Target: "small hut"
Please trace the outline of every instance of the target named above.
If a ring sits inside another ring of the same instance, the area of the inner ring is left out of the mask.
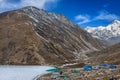
[[[84,70],[87,71],[92,71],[92,66],[87,64],[84,66]]]
[[[117,67],[117,66],[112,64],[112,65],[109,66],[110,69],[116,69]]]

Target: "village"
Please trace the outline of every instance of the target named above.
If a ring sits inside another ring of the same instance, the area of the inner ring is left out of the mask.
[[[96,66],[92,66],[88,64],[87,64],[82,68],[62,68],[64,69],[57,68],[54,70],[48,70],[52,72],[52,73],[42,76],[40,79],[37,80],[120,80],[120,66],[116,65],[102,64]]]

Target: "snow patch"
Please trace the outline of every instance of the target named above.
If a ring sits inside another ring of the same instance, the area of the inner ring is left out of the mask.
[[[31,18],[36,22],[39,23],[39,21],[35,18],[32,16],[28,16]]]

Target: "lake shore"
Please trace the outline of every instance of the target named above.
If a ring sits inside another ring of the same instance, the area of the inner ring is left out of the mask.
[[[109,79],[114,78],[114,80],[120,80],[120,66],[119,66],[115,69],[109,69],[105,68],[107,69],[103,68],[98,70],[86,71],[85,71],[81,68],[63,68],[62,70],[63,74],[65,74],[70,78],[67,80],[111,80]],[[48,74],[46,75],[41,76],[39,79],[36,80],[51,80],[51,75],[53,74]],[[81,72],[76,73],[72,73],[71,70],[77,70]],[[60,78],[60,77],[59,77],[54,80],[63,80],[61,79]]]

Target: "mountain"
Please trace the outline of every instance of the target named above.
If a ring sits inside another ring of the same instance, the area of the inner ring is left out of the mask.
[[[91,54],[93,54],[92,57],[94,59],[90,60],[94,63],[107,63],[119,65],[120,63],[120,57],[119,59],[120,55],[120,43],[116,44],[107,48],[100,51],[98,51]],[[94,55],[94,56],[93,57],[93,55]]]
[[[104,27],[105,26],[93,27],[88,27],[84,29],[89,32],[92,36],[99,39],[103,41],[108,41],[108,42],[113,44],[118,43],[120,42],[120,21],[116,20],[115,19],[112,23]]]
[[[97,51],[103,48],[103,47],[100,42],[95,39],[88,33],[84,30],[79,27],[80,26],[75,25],[68,19],[63,15],[49,12],[45,11],[41,9],[36,8],[36,7],[29,6],[17,10],[0,13],[0,64],[40,64],[38,65],[47,64],[60,65],[66,63],[71,63],[76,62],[76,60],[86,57],[84,54],[84,53],[93,51]]]

